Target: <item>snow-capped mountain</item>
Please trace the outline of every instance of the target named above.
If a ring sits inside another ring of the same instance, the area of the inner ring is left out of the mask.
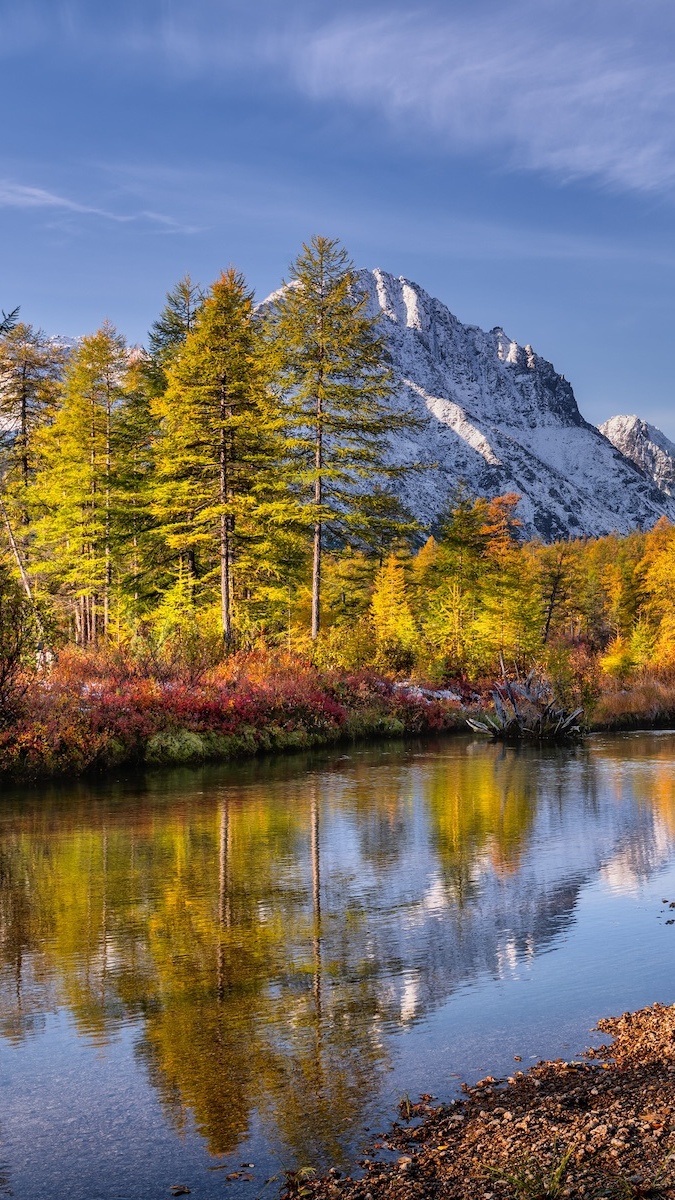
[[[652,478],[658,487],[669,496],[675,496],[675,445],[657,428],[634,415],[629,416],[614,416],[599,427],[601,432],[623,455],[631,460],[648,475]]]
[[[475,495],[494,496],[508,491],[521,493],[519,512],[524,534],[549,539],[586,534],[593,536],[651,526],[664,514],[675,518],[675,502],[660,482],[652,479],[645,464],[635,461],[581,416],[571,386],[546,360],[509,339],[500,327],[489,332],[463,324],[442,304],[413,282],[376,270],[358,272],[372,314],[380,317],[398,387],[392,402],[427,419],[423,430],[392,438],[391,459],[396,464],[422,463],[431,467],[397,485],[407,506],[425,525],[433,524],[461,479]]]
[[[67,355],[78,349],[82,342],[82,337],[71,337],[59,334],[50,336],[49,340],[52,345],[61,350]]]

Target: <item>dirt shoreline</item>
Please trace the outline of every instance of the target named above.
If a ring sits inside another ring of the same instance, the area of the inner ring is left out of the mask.
[[[506,1081],[489,1077],[465,1089],[465,1098],[439,1108],[430,1096],[415,1104],[402,1104],[402,1120],[374,1145],[372,1159],[363,1159],[364,1176],[357,1179],[332,1171],[322,1178],[307,1178],[304,1173],[289,1176],[283,1195],[288,1200],[301,1196],[323,1200],[506,1200],[511,1197],[533,1200],[549,1197],[618,1198],[675,1197],[675,1007],[658,1005],[598,1022],[598,1029],[615,1041],[587,1052],[578,1060],[541,1062],[524,1073],[518,1069]],[[383,1150],[394,1160],[386,1162],[376,1156]]]

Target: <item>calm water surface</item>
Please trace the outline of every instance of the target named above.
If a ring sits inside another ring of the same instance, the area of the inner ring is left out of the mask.
[[[574,1056],[599,1037],[589,1032],[598,1017],[656,1001],[675,1002],[675,930],[663,901],[675,900],[675,733],[592,738],[582,749],[520,752],[462,738],[247,765],[153,775],[0,797],[0,1193],[33,1200],[65,1194],[76,1200],[166,1197],[171,1184],[185,1183],[196,1198],[275,1196],[279,1184],[264,1181],[293,1165],[344,1165],[360,1155],[371,1133],[386,1127],[402,1094],[453,1097],[461,1080],[513,1072],[515,1054],[526,1064],[539,1057]],[[254,1176],[251,1182],[226,1178],[241,1169]]]

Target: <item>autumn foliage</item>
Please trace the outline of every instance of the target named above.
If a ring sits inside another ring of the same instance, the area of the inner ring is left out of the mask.
[[[320,671],[305,660],[292,656],[237,656],[196,684],[177,677],[166,681],[135,674],[132,666],[123,674],[119,659],[72,650],[65,652],[47,678],[35,678],[24,695],[22,714],[12,727],[0,731],[0,775],[27,780],[63,775],[70,776],[120,765],[163,764],[233,758],[278,749],[306,748],[357,737],[411,734],[451,728],[457,724],[457,705],[412,694],[367,671],[350,674]]]

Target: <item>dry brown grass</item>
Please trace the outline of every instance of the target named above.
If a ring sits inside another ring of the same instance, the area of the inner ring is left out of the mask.
[[[591,724],[594,729],[627,729],[641,727],[666,727],[675,723],[675,680],[670,673],[665,676],[644,673],[637,678],[620,685],[608,681],[595,702],[591,716]]]

